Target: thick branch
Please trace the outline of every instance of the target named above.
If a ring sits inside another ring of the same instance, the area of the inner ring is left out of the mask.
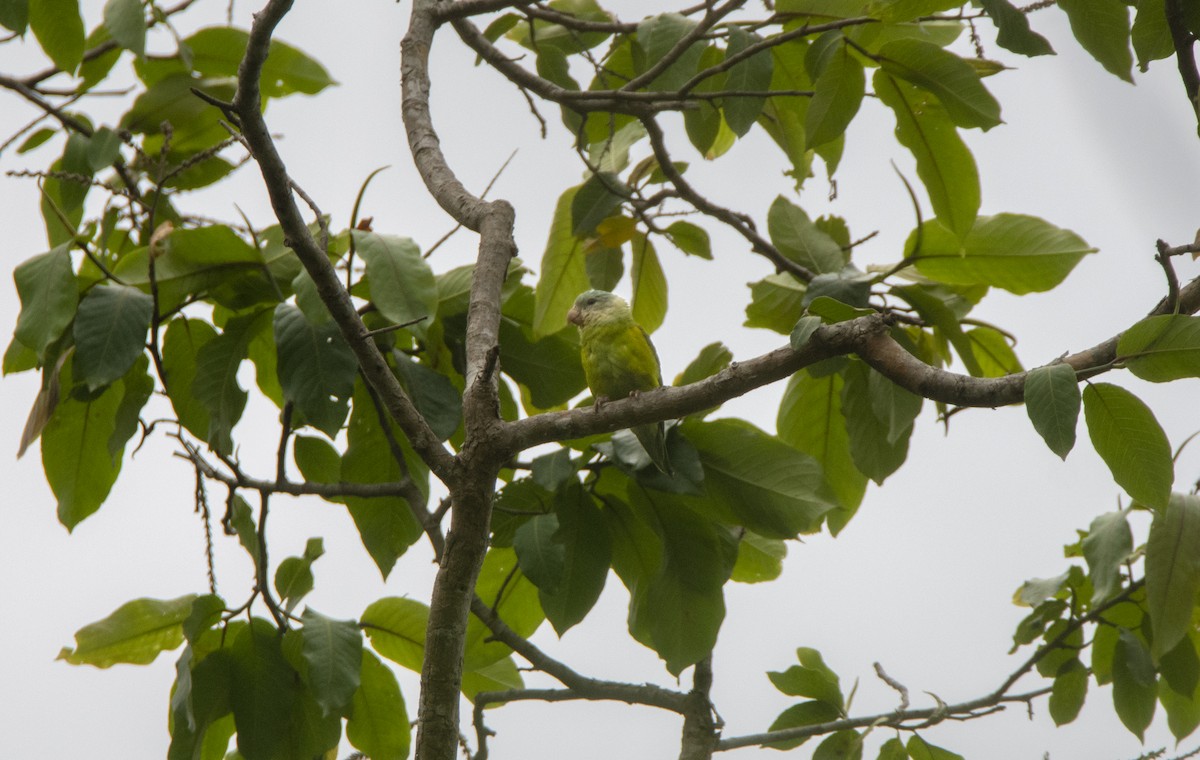
[[[517,253],[513,235],[514,211],[506,201],[485,202],[469,193],[445,161],[429,109],[429,53],[438,23],[439,4],[434,0],[416,0],[402,45],[402,111],[410,149],[417,168],[432,196],[461,225],[480,233],[480,245],[472,281],[466,333],[466,387],[463,410],[466,432],[458,477],[448,484],[454,509],[431,599],[422,672],[416,753],[417,760],[452,760],[458,747],[458,705],[467,622],[475,583],[487,548],[495,477],[506,458],[499,444],[498,362],[501,289],[510,260]]]
[[[442,481],[453,480],[457,469],[456,461],[431,430],[403,390],[367,331],[328,258],[309,232],[293,196],[293,185],[262,116],[259,80],[275,27],[292,6],[291,0],[272,0],[255,18],[245,55],[239,69],[238,88],[233,105],[240,118],[246,142],[261,170],[276,216],[284,231],[286,244],[294,250],[313,280],[320,295],[355,355],[364,375],[382,398],[389,412],[405,432],[416,451]]]
[[[696,664],[693,676],[693,690],[688,694],[682,734],[680,760],[710,760],[717,745],[718,735],[718,727],[714,720],[710,694],[713,675],[710,655]]]
[[[595,407],[540,414],[505,425],[508,449],[513,454],[540,443],[577,438],[659,420],[677,418],[719,405],[733,398],[786,377],[811,364],[835,355],[855,354],[899,386],[928,399],[959,406],[996,407],[1022,402],[1026,372],[995,378],[978,378],[934,368],[904,350],[888,333],[888,318],[880,313],[821,327],[800,351],[785,347],[744,362],[739,362],[705,380],[685,386],[665,388]],[[1117,335],[1097,345],[1061,359],[1082,378],[1105,372],[1116,358]],[[1200,310],[1200,277],[1179,290],[1178,313],[1190,314]],[[1165,298],[1149,314],[1153,315],[1171,313]]]

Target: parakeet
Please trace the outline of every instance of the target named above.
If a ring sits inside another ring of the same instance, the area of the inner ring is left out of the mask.
[[[579,326],[582,362],[588,386],[599,404],[606,400],[618,400],[639,392],[652,390],[662,385],[660,364],[656,351],[645,330],[634,321],[630,307],[622,298],[606,291],[590,290],[580,295],[567,315],[568,321]],[[672,474],[666,450],[665,424],[659,422],[630,428],[654,463],[665,474]]]

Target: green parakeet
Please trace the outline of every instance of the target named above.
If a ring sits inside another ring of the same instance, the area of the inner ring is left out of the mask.
[[[622,298],[604,291],[589,290],[578,297],[568,314],[567,319],[580,329],[582,362],[588,386],[599,404],[606,400],[615,400],[660,387],[662,383],[659,359],[646,331],[634,321],[630,307]],[[663,473],[672,474],[666,450],[665,424],[659,422],[630,428],[654,463]]]

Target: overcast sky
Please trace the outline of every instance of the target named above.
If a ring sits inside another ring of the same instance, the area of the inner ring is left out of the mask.
[[[1067,566],[1061,551],[1096,515],[1116,508],[1120,492],[1080,431],[1080,443],[1064,464],[1043,446],[1020,407],[957,414],[947,436],[927,409],[919,421],[906,466],[881,488],[871,487],[858,516],[837,540],[821,534],[791,545],[783,577],[773,584],[726,586],[727,617],[715,656],[715,700],[729,736],[762,731],[792,701],[774,690],[763,673],[792,665],[796,646],[817,647],[849,688],[859,679],[854,714],[893,709],[896,695],[872,675],[875,660],[910,688],[918,706],[990,693],[1027,653],[1008,657],[1012,631],[1025,612],[1010,601],[1023,579],[1060,574]],[[1017,297],[993,291],[975,314],[1014,331],[1027,368],[1100,342],[1138,320],[1164,292],[1163,274],[1153,260],[1155,238],[1190,243],[1200,222],[1195,182],[1200,170],[1196,124],[1171,61],[1159,62],[1132,87],[1108,74],[1076,47],[1057,8],[1031,18],[1061,55],[1028,61],[988,44],[988,53],[1018,69],[985,81],[1002,105],[1005,125],[965,135],[981,168],[984,213],[1032,213],[1076,232],[1099,249],[1054,293]],[[38,381],[32,373],[4,379],[0,464],[6,489],[0,532],[0,730],[10,757],[154,758],[165,754],[167,702],[175,656],[165,655],[150,667],[78,668],[53,660],[75,631],[136,597],[170,598],[206,589],[202,526],[192,511],[192,472],[159,434],[126,465],[104,508],[68,535],[59,523],[35,447],[21,462],[14,454]],[[343,228],[359,185],[374,168],[391,165],[372,185],[363,208],[379,231],[408,235],[426,248],[454,225],[427,196],[412,167],[399,118],[399,43],[410,7],[381,0],[350,0],[341,4],[301,2],[277,33],[322,61],[341,85],[319,96],[273,103],[266,116],[294,177]],[[546,141],[516,88],[482,66],[446,29],[434,46],[433,116],[451,165],[469,188],[480,190],[515,148],[517,155],[492,192],[516,205],[520,256],[536,270],[556,197],[581,177],[553,106],[540,108],[552,128]],[[667,377],[676,375],[702,346],[719,339],[745,359],[782,344],[781,335],[741,327],[748,283],[771,270],[740,241],[712,226],[717,261],[701,262],[660,246],[670,281],[670,312],[655,337]],[[492,757],[665,758],[678,753],[678,720],[668,714],[616,705],[524,703],[490,713]],[[413,547],[383,584],[341,507],[280,497],[272,512],[270,539],[274,559],[300,553],[308,536],[323,536],[327,553],[315,566],[317,588],[307,601],[326,615],[355,619],[370,601],[389,594],[426,599],[434,570],[424,546]],[[894,262],[913,223],[911,207],[889,160],[913,179],[912,160],[893,140],[891,112],[869,100],[849,132],[834,202],[819,177],[796,200],[813,216],[832,211],[848,219],[854,238],[878,229],[879,236],[854,254],[860,264]],[[1118,723],[1107,688],[1092,690],[1079,721],[1056,731],[1039,702],[1031,722],[1022,710],[926,731],[927,739],[973,759],[1134,758],[1148,749],[1174,745],[1160,711],[1144,747]],[[626,591],[612,576],[596,611],[560,642],[546,625],[534,640],[587,675],[672,684],[653,653],[632,641],[625,630]],[[718,200],[763,218],[772,197],[792,191],[778,151],[758,129],[722,159],[708,166],[680,139],[675,155],[694,164],[688,177]],[[47,249],[32,181],[0,176],[5,270]],[[1117,371],[1105,377],[1147,398],[1175,446],[1200,426],[1194,379],[1158,389]],[[191,199],[190,210],[234,220],[234,202],[262,227],[272,221],[259,176],[248,166],[217,192]],[[235,433],[246,468],[258,475],[272,470],[275,409],[255,397]],[[234,540],[220,537],[217,548],[219,591],[239,602],[248,591],[249,561]],[[772,430],[780,387],[755,392],[724,409]],[[21,75],[46,65],[35,45],[0,47],[0,72]],[[472,259],[476,240],[461,232],[432,259],[438,271]],[[0,135],[8,135],[35,115],[7,91],[0,96]],[[59,142],[31,155],[0,155],[1,169],[45,168]],[[1179,460],[1177,480],[1181,489],[1200,475],[1200,453],[1192,449]],[[0,288],[0,325],[14,325],[19,305],[12,284]],[[401,671],[403,694],[415,715],[417,676]],[[627,0],[615,7],[634,20],[650,5]],[[101,2],[84,2],[89,27],[99,21]],[[237,22],[245,27],[255,6],[236,3]],[[111,123],[121,112],[97,101],[96,110]],[[1179,260],[1181,280],[1197,275],[1196,264]],[[153,34],[152,50],[169,51],[169,37]],[[770,750],[732,752],[735,758],[771,757]],[[1050,683],[1032,676],[1018,686],[1030,690]],[[204,21],[198,14],[183,21],[185,33]]]

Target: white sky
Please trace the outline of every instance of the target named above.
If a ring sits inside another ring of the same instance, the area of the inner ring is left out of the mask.
[[[1080,431],[1080,442],[1064,465],[1042,445],[1020,408],[960,413],[946,437],[927,410],[918,423],[907,465],[882,488],[871,487],[857,519],[835,541],[823,534],[792,545],[784,574],[775,584],[726,586],[728,614],[715,657],[715,702],[731,736],[764,730],[792,700],[776,692],[762,673],[790,666],[797,646],[815,646],[849,687],[860,678],[854,714],[893,709],[895,695],[872,675],[875,660],[911,689],[917,706],[933,706],[925,691],[952,702],[989,693],[1027,654],[1007,656],[1013,628],[1026,612],[1009,601],[1023,579],[1063,572],[1062,548],[1097,515],[1116,507],[1119,491]],[[993,292],[976,313],[1018,333],[1018,355],[1031,367],[1101,341],[1140,318],[1163,292],[1163,275],[1152,259],[1155,239],[1189,243],[1200,223],[1194,182],[1200,171],[1196,126],[1171,61],[1159,62],[1132,87],[1107,74],[1076,47],[1060,12],[1051,8],[1032,17],[1061,55],[1028,61],[989,45],[988,53],[1019,69],[985,81],[1002,105],[1006,125],[965,135],[981,167],[984,213],[1029,212],[1075,231],[1098,248],[1055,293],[1019,297]],[[0,415],[0,476],[8,486],[0,535],[0,730],[9,756],[132,758],[164,756],[173,655],[146,667],[74,668],[53,659],[75,630],[136,597],[169,598],[206,589],[202,529],[192,510],[192,474],[158,435],[130,462],[104,508],[69,535],[58,523],[36,450],[16,462],[18,436],[37,387],[35,374],[6,378]],[[295,98],[272,104],[267,117],[294,178],[344,227],[361,179],[381,164],[393,166],[374,181],[364,207],[378,230],[408,235],[427,247],[453,225],[427,196],[412,167],[399,118],[398,60],[409,5],[371,0],[300,4],[277,35],[321,60],[341,84],[315,99]],[[513,149],[521,151],[492,193],[517,207],[517,236],[524,260],[537,267],[555,199],[580,177],[554,107],[541,108],[552,129],[545,143],[517,90],[484,67],[446,30],[434,45],[433,115],[450,162],[468,187],[480,190]],[[776,334],[741,327],[748,283],[771,270],[740,241],[712,227],[717,261],[699,263],[660,245],[671,286],[671,309],[655,340],[671,378],[707,343],[722,339],[743,359],[783,344]],[[490,713],[492,757],[663,758],[678,753],[678,720],[671,715],[617,705],[525,703]],[[276,499],[269,536],[274,559],[300,553],[308,536],[323,536],[328,554],[315,565],[317,588],[307,601],[324,614],[350,619],[380,595],[426,596],[434,572],[424,547],[411,550],[384,585],[341,508],[319,502]],[[911,208],[888,160],[915,178],[910,157],[891,139],[892,115],[869,101],[851,129],[833,204],[823,181],[811,180],[799,201],[813,216],[830,211],[848,218],[854,237],[881,230],[856,256],[860,264],[895,261],[912,223]],[[925,731],[926,739],[977,760],[1024,758],[1132,758],[1151,748],[1174,745],[1160,710],[1144,747],[1119,724],[1108,687],[1092,691],[1077,723],[1055,731],[1041,702],[1030,722],[1022,710]],[[551,654],[596,677],[672,683],[652,652],[631,641],[624,628],[627,593],[613,576],[590,619],[559,641],[547,625],[534,638]],[[681,139],[675,154],[693,163],[689,178],[720,200],[762,218],[773,196],[791,191],[779,153],[758,130],[721,160],[706,166]],[[46,249],[32,181],[0,176],[5,270]],[[1200,426],[1194,380],[1152,388],[1119,371],[1106,376],[1148,399],[1175,446]],[[260,179],[250,166],[216,193],[194,198],[192,209],[233,220],[235,202],[261,226],[271,222]],[[269,473],[276,440],[274,408],[253,401],[236,433],[249,471]],[[233,602],[248,592],[249,563],[236,541],[220,537],[217,550],[220,591]],[[730,403],[725,410],[772,429],[779,387]],[[20,74],[46,65],[36,47],[0,46],[0,72]],[[462,232],[433,257],[438,270],[470,260],[476,240]],[[3,94],[0,134],[7,135],[34,115],[15,95]],[[2,169],[44,168],[56,147],[29,156],[0,155]],[[19,305],[12,285],[0,289],[0,325],[14,325]],[[1177,468],[1180,488],[1197,479],[1200,453],[1186,451]],[[415,715],[416,676],[400,672],[404,696]],[[98,21],[101,2],[84,2],[89,27]],[[638,18],[646,6],[625,0],[623,18]],[[238,3],[237,19],[246,26],[254,6]],[[746,749],[733,758],[771,757],[770,751]],[[1182,280],[1197,275],[1195,264],[1179,261]],[[1019,685],[1030,690],[1050,683],[1033,676]],[[163,52],[170,41],[156,33],[150,47]],[[791,754],[807,758],[816,742]]]

